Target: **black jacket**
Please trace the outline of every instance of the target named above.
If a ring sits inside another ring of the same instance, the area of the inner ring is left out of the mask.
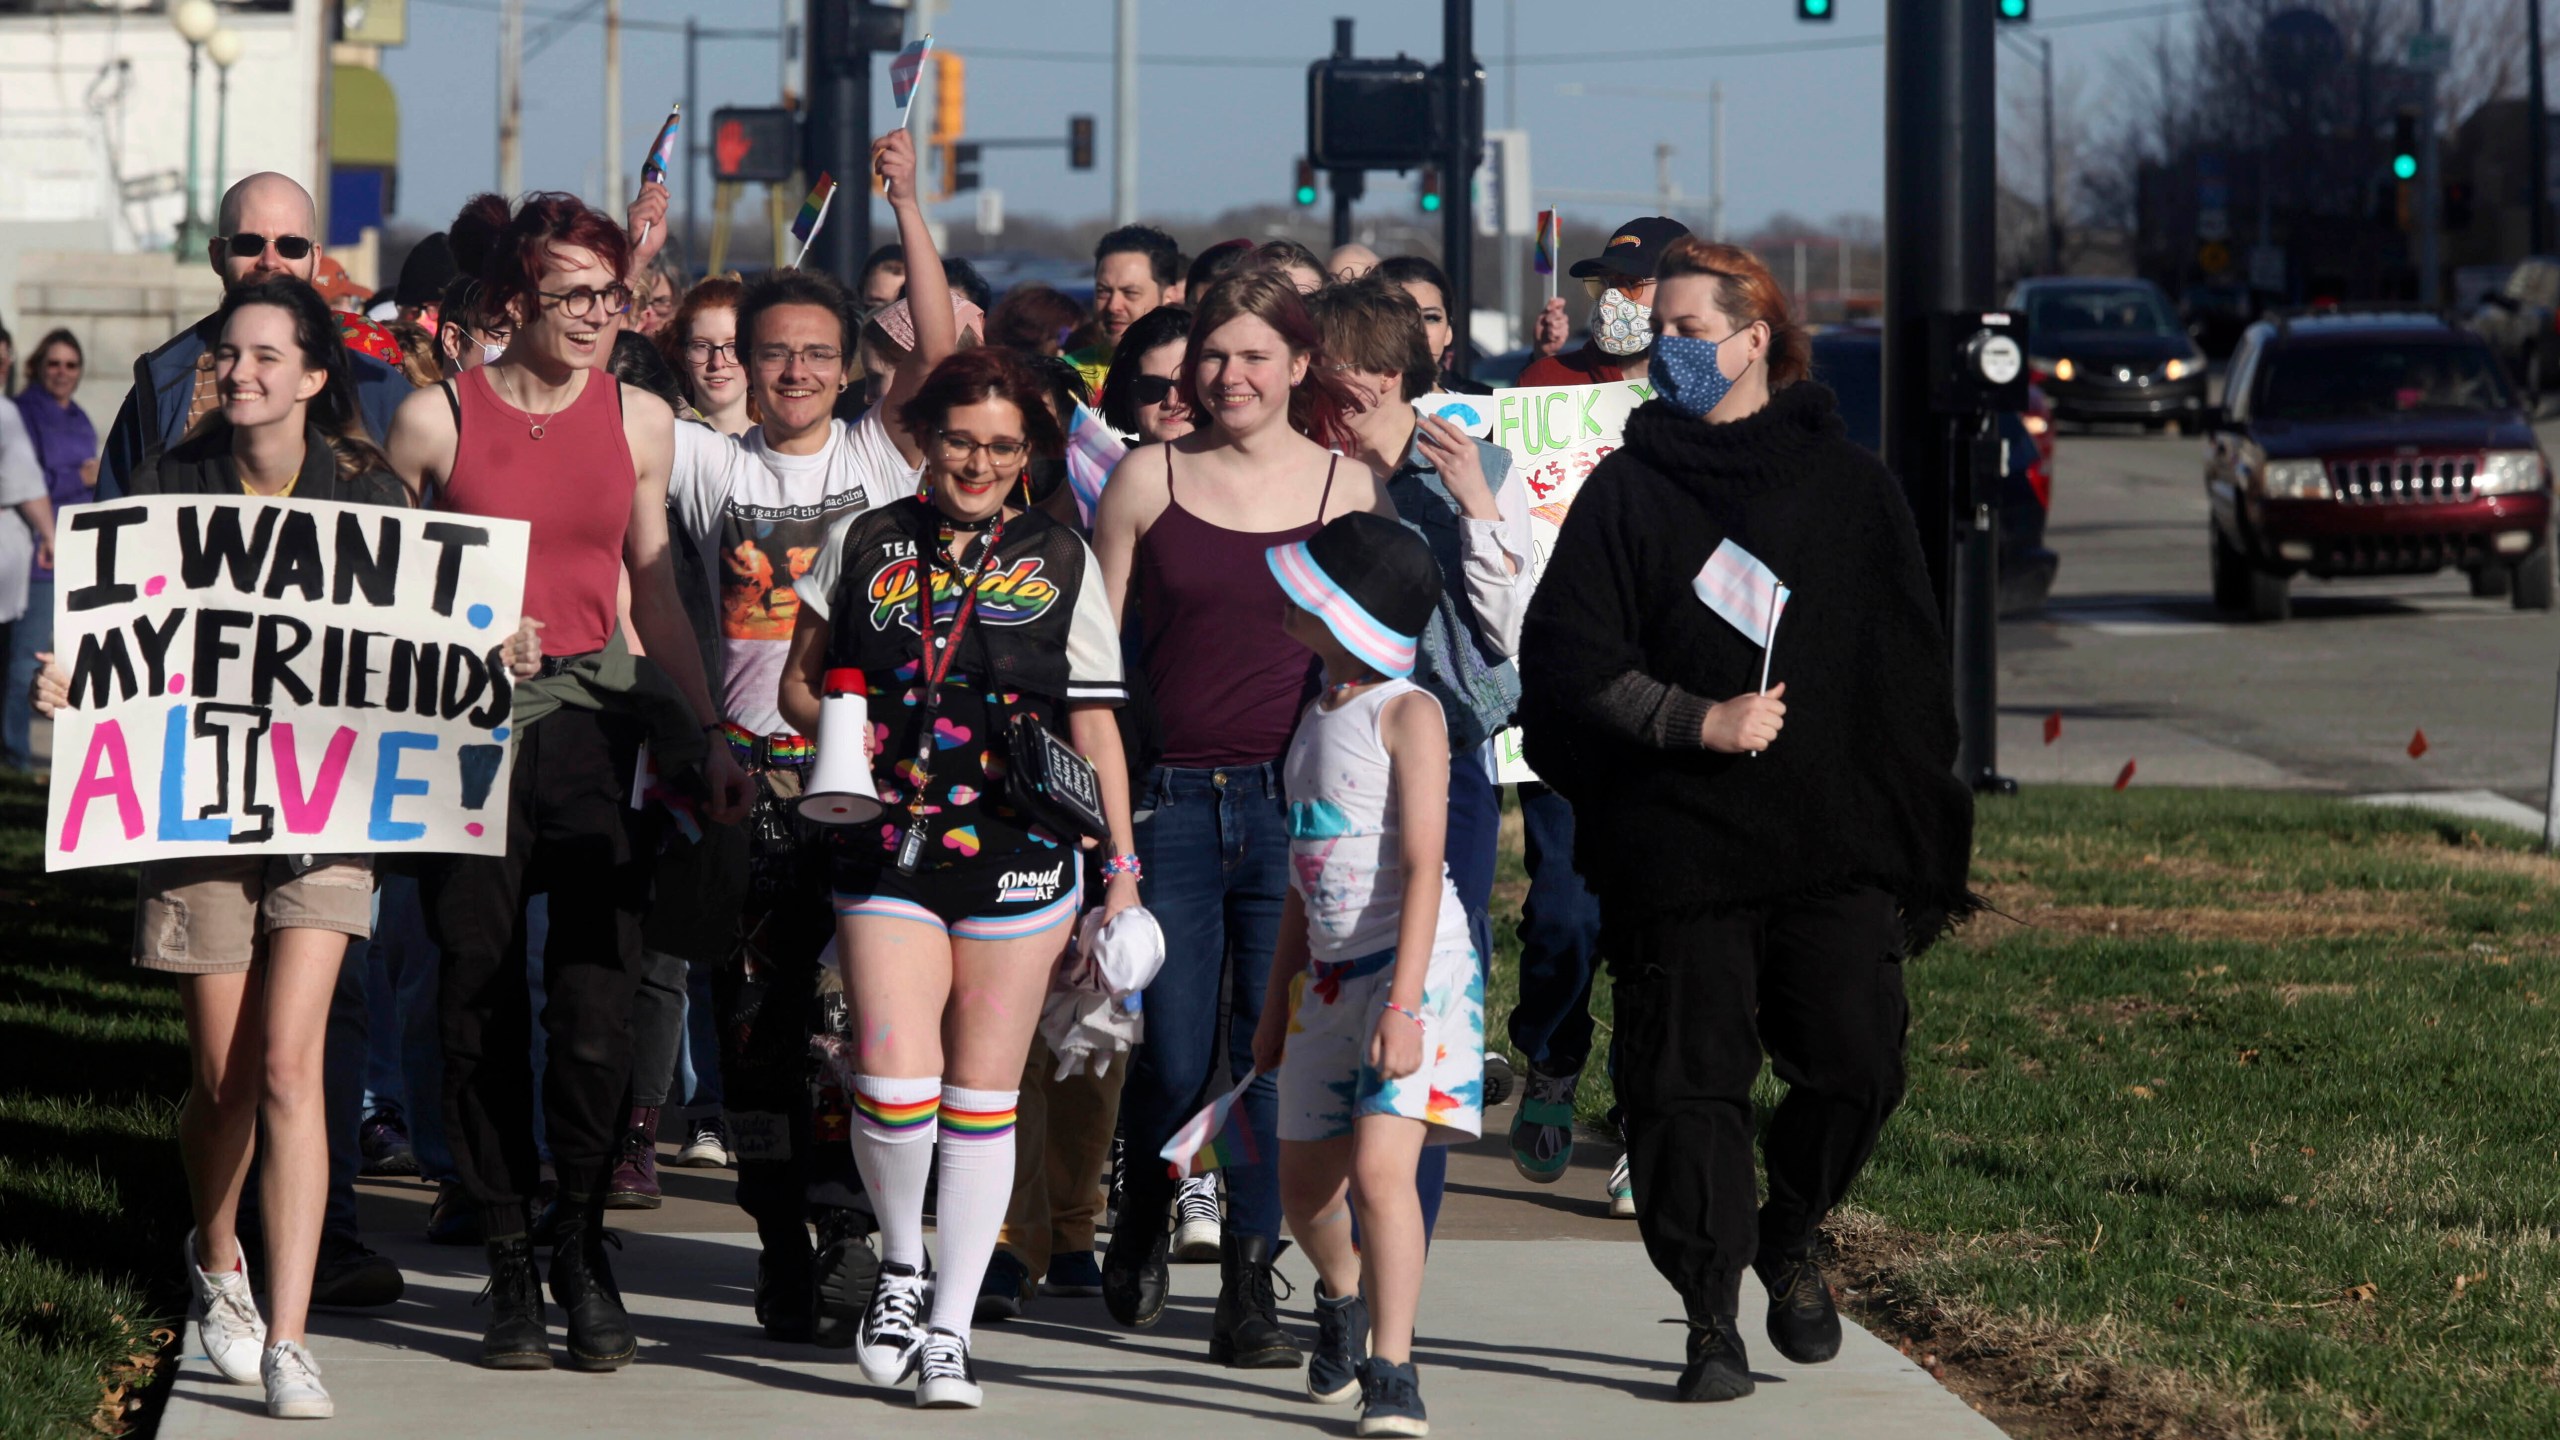
[[[1953,774],[1956,746],[1949,659],[1903,495],[1877,458],[1844,438],[1831,391],[1806,381],[1781,389],[1759,414],[1713,426],[1654,400],[1630,416],[1623,447],[1600,463],[1574,501],[1528,613],[1520,656],[1528,761],[1576,805],[1578,866],[1604,902],[1630,916],[1670,916],[1871,884],[1897,896],[1916,947],[1970,910],[1971,795]],[[1786,725],[1770,750],[1756,758],[1702,749],[1697,727],[1707,705],[1758,688],[1763,649],[1698,600],[1690,581],[1727,537],[1767,564],[1793,592],[1776,635],[1771,683],[1785,682]]]
[[[163,494],[244,495],[243,487],[231,451],[232,431],[222,425],[188,437],[152,462],[147,460],[128,477],[123,493],[133,496]],[[306,453],[291,498],[408,507],[408,494],[400,479],[386,470],[370,470],[342,477],[324,431],[315,425],[306,427]]]

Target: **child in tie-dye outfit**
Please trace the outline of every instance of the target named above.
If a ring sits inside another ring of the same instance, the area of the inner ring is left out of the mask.
[[[1423,541],[1392,521],[1357,512],[1337,519],[1308,540],[1268,552],[1291,606],[1283,628],[1324,660],[1325,693],[1308,706],[1284,764],[1293,881],[1254,1052],[1258,1069],[1278,1070],[1281,1195],[1291,1231],[1318,1270],[1318,1342],[1308,1364],[1309,1393],[1327,1403],[1361,1397],[1360,1435],[1426,1435],[1428,1430],[1410,1352],[1426,1244],[1415,1177],[1422,1147],[1470,1139],[1480,1133],[1484,1031],[1482,983],[1466,921],[1444,864],[1448,774],[1447,725],[1437,700],[1408,681],[1417,637],[1439,592],[1436,565]]]

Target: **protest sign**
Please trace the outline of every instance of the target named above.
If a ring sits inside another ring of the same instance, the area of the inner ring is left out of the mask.
[[[518,521],[280,498],[156,496],[66,510],[56,538],[56,653],[69,678],[70,705],[55,716],[46,855],[48,870],[215,854],[299,853],[504,852],[512,687],[500,650],[519,622],[530,528]]]
[[[1492,416],[1491,442],[1511,453],[1510,481],[1528,487],[1533,575],[1542,575],[1572,500],[1599,461],[1618,448],[1627,416],[1654,393],[1643,381],[1618,381],[1599,384],[1498,390],[1489,399]],[[1517,729],[1495,736],[1497,783],[1510,784],[1537,779],[1522,757]]]

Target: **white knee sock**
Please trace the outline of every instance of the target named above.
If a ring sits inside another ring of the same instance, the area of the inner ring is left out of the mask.
[[[880,1230],[882,1259],[922,1269],[925,1257],[922,1214],[925,1191],[932,1164],[938,1107],[943,1090],[939,1077],[889,1078],[864,1075],[855,1077],[853,1147],[858,1170],[873,1203]]]
[[[939,1259],[930,1325],[968,1337],[975,1303],[1008,1207],[1015,1169],[1015,1132],[1018,1091],[988,1091],[946,1086],[941,1093],[940,1137],[941,1171],[936,1203]]]

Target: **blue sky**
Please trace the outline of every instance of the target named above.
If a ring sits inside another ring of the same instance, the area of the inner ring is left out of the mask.
[[[1487,70],[1487,124],[1503,125],[1507,106],[1531,135],[1535,178],[1585,189],[1652,191],[1657,142],[1674,145],[1674,178],[1693,197],[1708,190],[1707,106],[1688,99],[1628,92],[1725,88],[1727,222],[1740,233],[1781,209],[1810,217],[1881,212],[1883,0],[1836,0],[1839,18],[1826,26],[1797,22],[1793,0],[1619,0],[1576,6],[1540,0],[1476,0],[1477,51]],[[1352,15],[1359,54],[1440,57],[1440,6],[1427,0],[1141,0],[1140,202],[1145,215],[1205,217],[1232,206],[1285,199],[1304,136],[1304,64],[1330,48],[1332,16]],[[968,133],[982,137],[1062,134],[1070,112],[1099,117],[1098,167],[1070,173],[1061,151],[988,151],[983,170],[1012,213],[1076,220],[1109,212],[1112,71],[1097,59],[1111,48],[1113,0],[943,0],[936,40],[967,59]],[[410,0],[410,43],[386,53],[384,65],[403,101],[401,216],[440,225],[469,193],[495,185],[497,0]],[[568,25],[526,65],[526,184],[596,193],[601,142],[602,30],[591,20]],[[2050,25],[2066,93],[2074,76],[2099,77],[2159,28],[2166,5],[2130,0],[2037,0],[2037,20]],[[624,37],[624,109],[619,164],[634,171],[669,102],[682,94],[682,35],[631,28]],[[701,106],[774,103],[780,62],[774,40],[733,40],[700,47]],[[773,28],[784,0],[625,0],[625,22]],[[577,0],[530,0],[528,38],[555,27],[543,17],[586,8]],[[1413,202],[1378,179],[1363,210],[1409,212]],[[1810,45],[1828,48],[1704,56],[1665,51]],[[1514,16],[1518,65],[1504,66],[1506,10]],[[878,129],[892,120],[880,79]],[[966,216],[966,199],[942,213]]]

